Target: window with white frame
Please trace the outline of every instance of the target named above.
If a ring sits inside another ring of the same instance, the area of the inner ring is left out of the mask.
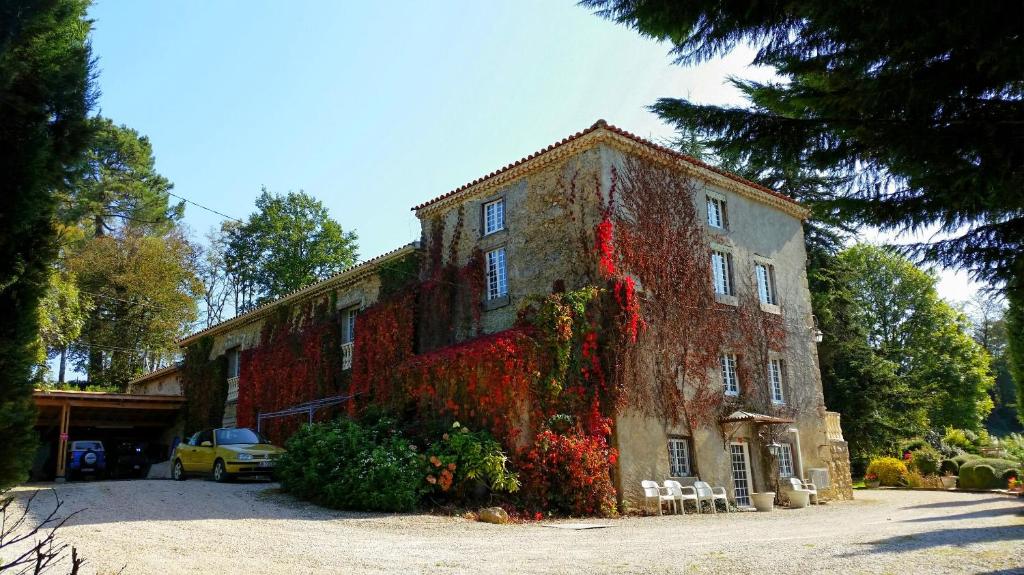
[[[739,394],[739,383],[737,369],[737,362],[736,355],[723,353],[720,358],[722,377],[725,395],[736,396]]]
[[[719,250],[712,250],[711,262],[713,277],[714,289],[716,294],[723,295],[733,295],[733,290],[731,278],[731,257],[729,253]]]
[[[483,207],[484,213],[484,235],[491,234],[503,230],[505,226],[504,211],[504,198],[485,203]]]
[[[342,313],[342,345],[354,343],[357,316],[358,316],[358,306],[354,306],[344,310]]]
[[[228,366],[227,369],[227,378],[230,379],[239,377],[240,369],[240,348],[236,346],[227,350],[226,354]]]
[[[774,266],[766,262],[755,262],[755,269],[759,299],[762,304],[778,305],[775,289],[774,280]]]
[[[487,295],[488,299],[494,299],[506,296],[508,292],[507,282],[506,259],[506,255],[505,248],[499,248],[486,253],[486,265]]]
[[[720,196],[708,194],[706,197],[707,205],[707,209],[708,225],[712,227],[723,229],[726,227],[726,200]]]
[[[791,445],[787,443],[782,443],[776,450],[776,457],[778,465],[780,478],[786,479],[794,476],[793,454],[792,453]]]
[[[691,470],[689,447],[688,441],[683,438],[671,438],[668,442],[669,468],[669,477],[687,477],[692,475]]]
[[[781,359],[770,359],[768,365],[768,370],[771,398],[772,404],[784,404],[783,385],[783,364]]]

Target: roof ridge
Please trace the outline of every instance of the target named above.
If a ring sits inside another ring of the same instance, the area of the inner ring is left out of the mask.
[[[589,127],[553,143],[516,161],[434,198],[411,208],[412,211],[417,211],[465,191],[481,183],[527,162],[539,156],[596,131],[603,130],[625,137],[640,144],[675,157],[698,167],[709,170],[722,176],[799,206],[799,202],[787,196],[758,183],[751,181],[736,174],[654,142],[611,124],[603,119],[598,119]]]

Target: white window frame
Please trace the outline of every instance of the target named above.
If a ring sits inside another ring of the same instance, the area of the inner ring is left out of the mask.
[[[240,346],[235,346],[226,350],[227,364],[228,369],[227,376],[228,379],[234,379],[240,377]]]
[[[785,404],[785,397],[783,388],[784,384],[784,367],[783,360],[779,358],[770,358],[767,367],[768,373],[769,389],[772,403],[776,405],[781,405]]]
[[[508,296],[507,268],[507,257],[505,247],[501,247],[494,250],[487,252],[485,257],[486,265],[487,299],[492,300]]]
[[[725,230],[727,227],[727,201],[725,197],[717,193],[707,192],[706,197],[707,221],[708,226],[716,229]]]
[[[787,479],[795,476],[795,471],[792,447],[789,443],[781,443],[776,450],[776,459],[779,471],[779,477],[782,479]]]
[[[712,247],[711,256],[712,278],[714,290],[716,295],[729,296],[734,296],[732,277],[732,262],[731,253],[725,250]]]
[[[505,229],[505,201],[503,197],[495,200],[488,202],[483,205],[483,215],[484,231],[483,235],[489,235],[501,231]]]
[[[755,269],[755,274],[759,299],[762,304],[774,306],[778,306],[778,301],[776,288],[774,264],[767,260],[759,258],[754,261]]]
[[[669,438],[667,446],[668,450],[669,466],[669,477],[691,477],[693,472],[689,441],[685,438]]]
[[[343,309],[342,341],[342,345],[354,343],[355,335],[356,321],[359,311],[358,305]]]
[[[728,396],[738,396],[740,392],[740,383],[737,368],[738,364],[736,355],[731,353],[722,353],[720,356],[720,363],[724,394]]]

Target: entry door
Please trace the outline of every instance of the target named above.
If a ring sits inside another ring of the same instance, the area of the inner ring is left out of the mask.
[[[730,443],[730,450],[734,496],[737,506],[751,506],[750,493],[751,495],[749,458],[746,443]]]

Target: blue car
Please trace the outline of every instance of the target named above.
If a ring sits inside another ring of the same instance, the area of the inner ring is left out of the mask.
[[[68,478],[79,478],[86,475],[100,475],[106,472],[107,466],[104,448],[102,442],[98,441],[79,440],[70,443],[68,456],[67,473]]]

